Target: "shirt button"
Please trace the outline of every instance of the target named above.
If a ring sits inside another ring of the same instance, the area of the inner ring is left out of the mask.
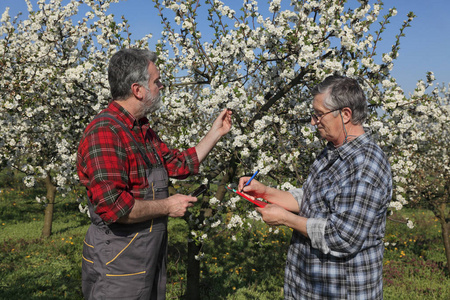
[[[106,234],[110,234],[110,230],[106,230],[105,232]]]

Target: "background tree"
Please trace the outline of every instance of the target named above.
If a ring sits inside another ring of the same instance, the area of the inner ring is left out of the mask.
[[[269,2],[268,12],[260,10],[257,1],[244,0],[243,5],[227,6],[223,1],[191,1],[155,0],[165,28],[162,39],[157,48],[161,58],[160,68],[168,90],[164,97],[167,110],[160,111],[158,129],[169,143],[183,148],[193,145],[205,134],[214,112],[226,107],[234,110],[235,125],[231,133],[220,142],[201,170],[205,178],[214,179],[219,188],[208,203],[214,207],[223,207],[216,214],[191,220],[192,236],[196,239],[210,235],[225,228],[251,226],[250,219],[259,217],[248,212],[249,206],[235,197],[225,197],[225,185],[237,183],[237,177],[260,169],[260,180],[283,189],[301,185],[307,175],[309,166],[322,145],[309,124],[311,104],[310,89],[329,75],[336,73],[357,79],[362,86],[370,103],[370,116],[367,123],[372,127],[376,138],[388,154],[393,168],[395,187],[391,209],[399,210],[407,203],[404,186],[416,168],[408,152],[421,143],[423,128],[418,123],[413,112],[406,109],[417,97],[407,97],[390,74],[400,47],[400,39],[415,16],[409,12],[391,48],[380,50],[380,42],[386,28],[397,12],[395,8],[383,9],[382,1],[293,1],[284,7],[276,0]],[[434,105],[425,101],[422,108],[428,113],[432,113]],[[222,210],[235,212],[233,216],[223,215]],[[420,94],[424,96],[425,90],[421,87]]]
[[[403,107],[415,120],[414,126],[420,127],[416,130],[410,130],[405,133],[406,137],[417,142],[412,141],[409,151],[404,151],[401,155],[409,157],[409,163],[413,165],[415,169],[406,178],[406,184],[399,184],[399,188],[404,191],[405,198],[410,199],[411,205],[424,207],[432,211],[439,222],[441,226],[442,237],[447,261],[448,274],[450,274],[450,206],[450,198],[450,163],[448,150],[450,143],[450,96],[449,89],[442,86],[436,86],[429,95],[422,92],[427,88],[433,85],[434,77],[431,71],[427,77],[427,82],[420,81],[409,103]]]
[[[55,197],[57,190],[64,194],[78,184],[78,178],[76,174],[76,150],[83,131],[90,119],[108,103],[109,93],[106,68],[109,57],[120,47],[148,47],[145,41],[139,41],[131,45],[127,22],[123,20],[117,23],[112,15],[106,13],[111,3],[118,2],[114,0],[96,1],[70,1],[64,6],[61,0],[46,2],[42,0],[37,2],[38,9],[33,9],[31,1],[27,0],[28,8],[28,16],[11,18],[7,9],[2,16],[0,26],[0,105],[0,160],[2,167],[8,166],[26,174],[24,181],[28,187],[32,187],[36,181],[44,181],[47,189],[44,225],[42,233],[44,237],[50,237]],[[83,17],[81,11],[86,12]]]
[[[190,240],[198,245],[224,230],[234,230],[237,239],[240,229],[248,229],[259,217],[248,203],[226,193],[225,185],[235,185],[239,176],[260,170],[259,180],[285,190],[302,185],[310,165],[322,144],[309,124],[311,103],[310,89],[328,75],[336,73],[357,79],[365,91],[371,105],[368,123],[374,130],[376,138],[390,156],[395,182],[395,189],[391,209],[401,209],[424,178],[419,177],[418,166],[424,170],[436,160],[422,160],[421,151],[433,151],[435,159],[448,154],[441,149],[449,142],[436,134],[431,142],[425,143],[425,138],[432,128],[448,128],[448,114],[440,113],[448,110],[448,102],[442,101],[442,93],[424,93],[433,80],[430,76],[425,84],[420,82],[414,95],[406,96],[390,73],[398,54],[401,38],[415,16],[409,13],[392,46],[381,50],[380,42],[390,21],[396,14],[395,8],[384,9],[381,1],[301,0],[282,5],[280,0],[271,1],[266,10],[259,7],[258,1],[246,0],[230,8],[218,0],[154,1],[165,27],[156,49],[160,58],[158,65],[167,88],[164,97],[165,106],[152,121],[164,141],[174,147],[185,148],[195,145],[204,135],[219,110],[226,107],[234,110],[235,125],[231,133],[222,139],[201,167],[201,174],[194,183],[172,181],[177,190],[189,192],[201,182],[210,184],[212,194],[192,210],[189,218]],[[51,216],[56,189],[64,193],[70,190],[78,180],[75,170],[75,154],[82,132],[94,114],[107,105],[109,96],[106,67],[110,55],[121,47],[149,47],[144,39],[132,43],[126,19],[118,22],[107,12],[110,4],[120,0],[70,2],[64,6],[61,0],[50,1],[38,0],[38,10],[33,10],[30,0],[28,19],[11,18],[6,11],[2,16],[0,31],[0,67],[3,76],[0,80],[0,159],[3,166],[9,166],[26,173],[25,182],[30,187],[37,180],[47,180],[47,214],[43,234],[47,237],[51,232]],[[448,183],[437,169],[428,179],[441,180],[444,193]],[[428,185],[429,194],[434,185]]]

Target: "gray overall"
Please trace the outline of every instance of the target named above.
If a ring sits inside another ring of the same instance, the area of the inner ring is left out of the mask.
[[[108,225],[94,212],[92,205],[88,200],[90,214],[92,223],[87,232],[83,247],[82,272],[82,289],[85,299],[165,299],[166,283],[167,234],[167,216],[135,224],[123,224],[115,223]],[[108,114],[103,114],[99,116],[112,119],[122,126],[127,133],[132,137],[147,165],[146,173],[149,185],[149,191],[145,196],[144,200],[149,201],[168,197],[168,174],[158,154],[152,145],[153,151],[158,162],[156,166],[151,164],[148,158],[139,146],[131,133],[125,125],[114,117]]]

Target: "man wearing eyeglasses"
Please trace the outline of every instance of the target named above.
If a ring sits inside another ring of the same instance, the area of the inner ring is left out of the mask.
[[[310,173],[302,188],[292,190],[288,192],[266,186],[256,180],[244,188],[244,192],[252,196],[264,198],[271,203],[264,208],[257,208],[265,222],[271,225],[285,225],[294,229],[285,270],[285,299],[383,299],[382,281],[383,241],[385,230],[386,214],[392,193],[392,177],[389,163],[384,153],[371,138],[370,129],[362,127],[367,115],[367,102],[363,92],[356,80],[340,76],[330,76],[312,90],[314,111],[311,115],[311,124],[317,127],[318,132],[328,143],[311,167]],[[238,184],[240,190],[248,178],[243,176]]]

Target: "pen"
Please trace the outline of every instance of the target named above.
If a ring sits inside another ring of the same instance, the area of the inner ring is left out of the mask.
[[[243,188],[250,184],[250,183],[255,177],[259,172],[259,170],[257,170],[252,176],[245,184],[241,190],[242,193],[243,189]]]

